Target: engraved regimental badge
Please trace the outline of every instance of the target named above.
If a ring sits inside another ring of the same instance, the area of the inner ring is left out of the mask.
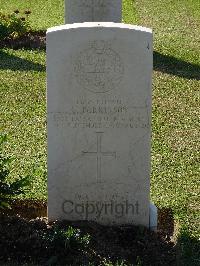
[[[112,49],[108,43],[104,41],[95,41],[89,44],[88,49],[81,51],[75,61],[75,67],[74,67],[76,79],[81,87],[94,93],[105,93],[116,88],[120,83],[123,76],[124,70],[123,64],[121,59],[118,53]]]

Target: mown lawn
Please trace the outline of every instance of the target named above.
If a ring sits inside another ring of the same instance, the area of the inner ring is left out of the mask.
[[[45,198],[47,193],[46,190],[46,139],[46,91],[45,80],[46,76],[45,69],[45,52],[37,51],[33,51],[2,49],[0,52],[0,78],[1,120],[1,130],[8,135],[9,141],[8,139],[9,144],[7,148],[9,154],[15,159],[12,163],[12,175],[13,177],[21,175],[31,174],[34,178],[31,182],[31,187],[27,192],[26,197],[30,198]]]
[[[44,30],[50,27],[57,25],[64,24],[64,0],[36,0],[32,1],[28,0],[27,1],[19,0],[0,0],[0,10],[2,10],[6,13],[8,14],[16,10],[19,10],[21,15],[23,15],[25,10],[29,10],[31,11],[31,15],[29,16],[29,20],[32,26],[33,31],[34,30]]]
[[[200,135],[199,126],[199,120],[200,114],[199,109],[200,75],[200,54],[199,50],[200,44],[199,40],[200,32],[200,3],[198,0],[170,1],[165,1],[142,0],[136,2],[136,9],[138,13],[140,24],[153,28],[154,32],[154,60],[153,113],[152,164],[151,195],[153,201],[161,208],[165,206],[170,208],[174,211],[175,222],[179,232],[179,243],[184,251],[185,257],[185,265],[196,265],[200,264],[199,244],[197,241],[200,235],[200,219],[199,200],[200,190],[199,175],[200,177],[199,156],[200,149],[199,140]],[[189,245],[192,243],[196,245]]]
[[[139,0],[135,1],[127,0],[123,2],[123,22],[137,24],[153,28],[154,34],[154,63],[153,84],[152,159],[151,192],[152,201],[160,208],[167,207],[173,210],[175,221],[175,225],[178,233],[177,241],[185,257],[185,265],[200,265],[197,240],[200,235],[200,225],[199,196],[200,192],[199,175],[199,153],[200,149],[199,140],[199,126],[200,54],[199,50],[200,44],[199,38],[200,34],[200,0]],[[1,129],[9,135],[10,140],[7,148],[8,152],[16,158],[13,162],[13,175],[23,175],[31,172],[34,176],[30,188],[24,197],[46,199],[46,93],[45,52],[37,50],[20,50],[2,49],[0,53],[0,73]],[[64,0],[31,1],[9,0],[0,0],[0,9],[9,12],[18,9],[23,12],[27,9],[31,9],[30,22],[34,30],[40,30],[55,25],[62,24],[64,15]]]

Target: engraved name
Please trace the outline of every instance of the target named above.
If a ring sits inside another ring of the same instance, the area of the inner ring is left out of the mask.
[[[87,99],[77,99],[73,105],[67,108],[67,111],[63,112],[56,112],[49,114],[49,118],[53,120],[56,126],[60,127],[81,128],[93,128],[97,129],[112,128],[131,128],[129,129],[138,128],[149,128],[150,126],[147,108],[147,106],[134,106],[130,105],[125,101],[121,99],[115,99],[99,99],[95,100]]]

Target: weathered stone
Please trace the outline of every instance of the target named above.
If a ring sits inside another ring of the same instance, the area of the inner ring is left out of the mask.
[[[102,224],[131,224],[149,226],[150,186],[150,153],[151,131],[151,85],[152,63],[152,33],[150,29],[128,25],[112,23],[84,23],[61,26],[49,29],[47,35],[47,63],[48,103],[48,215],[50,220],[60,219],[73,220],[92,220]]]
[[[122,12],[122,0],[65,0],[65,22],[68,23],[94,22],[121,22]]]

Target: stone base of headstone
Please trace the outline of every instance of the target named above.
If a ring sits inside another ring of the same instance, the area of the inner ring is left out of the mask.
[[[151,231],[157,231],[158,215],[157,207],[152,203],[150,203],[150,212],[149,227]]]

